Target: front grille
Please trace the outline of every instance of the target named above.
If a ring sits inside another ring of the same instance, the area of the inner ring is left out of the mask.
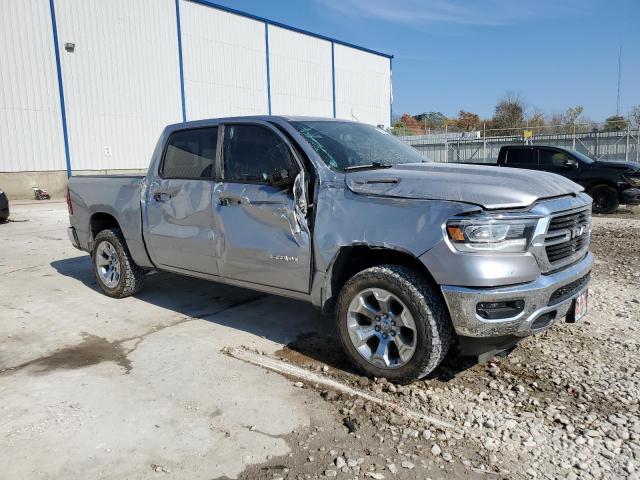
[[[590,272],[588,274],[568,284],[561,287],[554,291],[549,300],[548,305],[550,306],[558,304],[577,293],[579,291],[589,282],[590,278]]]
[[[585,209],[557,215],[551,218],[545,239],[545,250],[547,259],[551,266],[555,266],[560,263],[564,263],[565,260],[572,258],[578,253],[585,252],[588,248],[590,237],[591,215],[590,209]]]

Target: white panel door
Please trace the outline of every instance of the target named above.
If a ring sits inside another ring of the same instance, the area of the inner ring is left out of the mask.
[[[0,5],[0,153],[0,172],[65,170],[66,166],[56,65],[49,2],[45,0],[1,0]]]
[[[265,23],[185,0],[180,0],[180,9],[187,120],[191,120],[229,116],[268,114]]]
[[[72,170],[124,169],[145,168],[148,164],[159,135],[165,126],[182,120],[175,0],[56,0],[58,32],[66,103]],[[65,43],[75,44],[73,52],[66,51]]]
[[[270,77],[272,110],[273,115],[304,115],[328,117],[333,117],[332,67],[331,50],[331,42],[278,27],[269,26]]]
[[[338,118],[353,120],[374,125],[390,126],[391,92],[391,67],[389,58],[337,44],[335,48],[336,114]]]

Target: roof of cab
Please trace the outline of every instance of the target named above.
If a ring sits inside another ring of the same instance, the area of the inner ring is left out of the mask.
[[[223,123],[227,123],[235,121],[241,121],[252,120],[269,122],[275,120],[281,120],[289,122],[298,121],[316,121],[339,122],[357,123],[350,120],[326,117],[306,116],[294,116],[272,115],[256,115],[252,116],[246,116],[224,117],[203,119],[176,123],[167,125],[167,128],[174,129],[196,127],[212,125]]]

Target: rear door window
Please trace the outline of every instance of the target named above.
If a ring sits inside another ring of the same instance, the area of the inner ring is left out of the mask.
[[[264,127],[256,125],[226,125],[224,132],[223,165],[223,178],[225,182],[269,184],[296,174],[297,170],[291,151],[286,143],[272,131]]]
[[[535,165],[536,161],[534,155],[533,149],[529,148],[517,148],[513,149],[508,149],[507,154],[506,163],[509,165]]]
[[[179,131],[172,134],[169,138],[162,165],[161,174],[163,178],[198,179],[212,179],[216,154],[218,127],[211,127]]]

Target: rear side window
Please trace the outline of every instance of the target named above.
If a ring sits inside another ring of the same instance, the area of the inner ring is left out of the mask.
[[[570,159],[569,155],[566,153],[561,151],[546,149],[539,149],[539,163],[544,166],[563,167],[566,165],[566,161]]]
[[[212,179],[216,154],[218,127],[176,131],[169,138],[162,165],[161,176],[165,178],[200,179]]]
[[[224,161],[224,180],[229,182],[270,184],[274,180],[286,178],[297,174],[297,168],[291,152],[288,146],[280,137],[270,130],[261,126],[253,125],[225,125],[223,157]]]
[[[512,165],[526,165],[537,164],[534,158],[533,149],[527,148],[518,148],[516,149],[508,149],[507,154],[506,163]]]

